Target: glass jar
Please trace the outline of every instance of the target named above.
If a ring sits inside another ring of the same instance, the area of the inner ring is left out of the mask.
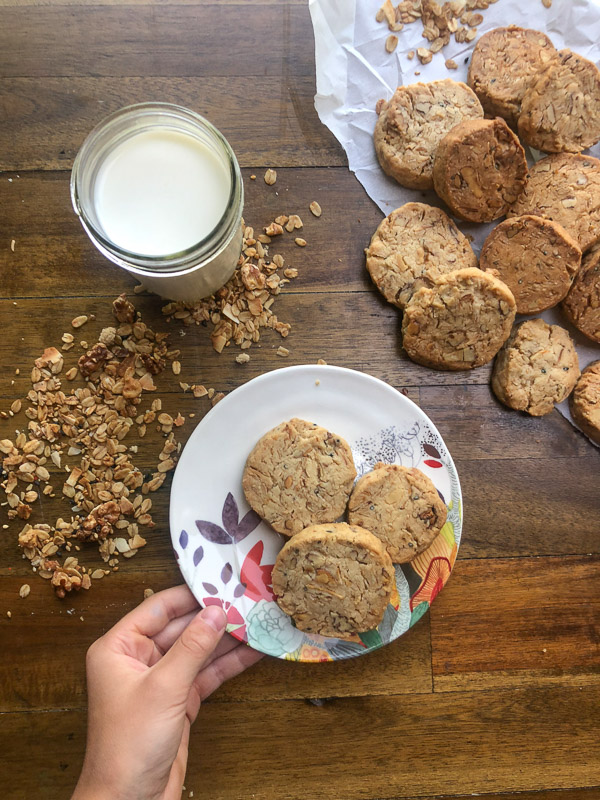
[[[237,159],[226,139],[211,123],[191,110],[167,103],[144,103],[123,108],[103,120],[86,138],[74,162],[71,178],[71,196],[74,209],[93,244],[110,260],[137,276],[147,289],[169,299],[192,302],[213,293],[226,283],[236,269],[242,246],[243,183]]]

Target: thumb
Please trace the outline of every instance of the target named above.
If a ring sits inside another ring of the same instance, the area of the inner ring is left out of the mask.
[[[166,654],[155,666],[156,672],[162,673],[163,677],[168,676],[169,683],[174,686],[187,687],[191,686],[199,671],[204,667],[223,635],[227,621],[225,613],[220,607],[211,605],[201,610],[188,625]]]

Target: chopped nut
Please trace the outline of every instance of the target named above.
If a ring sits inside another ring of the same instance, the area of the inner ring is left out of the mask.
[[[19,592],[19,596],[22,598],[26,598],[30,593],[30,585],[28,584],[24,584],[20,587]]]
[[[81,315],[74,318],[71,322],[72,328],[79,328],[88,322],[89,317],[86,315]]]
[[[287,357],[290,353],[290,351],[286,348],[282,346],[279,346],[276,352],[277,355],[281,357]]]
[[[316,201],[312,201],[310,204],[309,208],[312,214],[316,217],[320,217],[322,213],[322,210],[320,204]]]
[[[454,70],[458,69],[458,66],[456,62],[452,59],[448,59],[445,63],[446,68],[450,70]]]
[[[172,370],[175,375],[179,375],[181,371],[181,363],[177,360],[172,362]]]
[[[301,247],[305,247],[307,243],[306,242],[303,238],[298,237],[294,239],[295,243],[295,244]]]
[[[249,354],[243,352],[239,354],[235,357],[235,361],[239,364],[243,364],[249,362],[250,358]]]
[[[272,169],[267,169],[264,176],[264,180],[267,185],[274,185],[277,179],[277,174],[276,170]]]
[[[398,43],[398,38],[395,34],[391,34],[386,38],[385,48],[388,53],[392,53],[397,47]]]
[[[116,319],[121,323],[132,324],[135,319],[135,308],[132,303],[127,300],[125,292],[113,301],[113,313]]]

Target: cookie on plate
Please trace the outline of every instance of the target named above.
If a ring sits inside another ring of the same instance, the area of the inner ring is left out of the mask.
[[[507,214],[507,218],[529,214],[543,217],[559,223],[578,243],[584,253],[600,239],[600,160],[589,156],[562,153],[545,157],[531,167],[525,188]]]
[[[566,296],[581,265],[581,250],[575,240],[558,223],[531,215],[524,215],[506,220],[495,227],[485,241],[481,252],[479,265],[481,269],[493,269],[499,278],[506,283],[514,295],[518,314],[534,314],[554,306]]]
[[[350,448],[342,438],[313,423],[295,418],[275,427],[259,440],[248,457],[242,479],[244,494],[250,506],[277,531],[286,536],[291,536],[311,524],[333,521],[343,514],[356,476],[356,472]]]
[[[393,464],[377,463],[372,470],[361,477],[357,482],[350,497],[348,509],[348,519],[351,524],[366,528],[382,540],[393,563],[407,563],[427,548],[439,533],[446,520],[447,509],[431,480],[420,470]]]
[[[571,413],[574,421],[591,440],[600,444],[600,361],[596,361],[589,364],[582,372],[569,401]]]
[[[455,215],[472,222],[490,222],[504,215],[524,189],[527,173],[527,164],[524,151],[517,137],[501,118],[490,120],[470,120],[459,123],[442,139],[435,154],[433,171],[434,189]]]
[[[552,411],[555,403],[564,401],[572,390],[580,374],[577,354],[573,343],[567,331],[556,324],[551,326],[540,318],[526,321],[516,327],[496,358],[492,375],[492,389],[499,400],[511,408],[526,412],[533,416],[542,416]]]
[[[379,114],[374,133],[374,144],[378,159],[384,171],[405,187],[416,189],[433,189],[432,169],[434,152],[443,136],[462,119],[483,118],[483,109],[475,94],[466,84],[445,79],[443,80],[398,87],[389,102],[380,101],[378,108]]]
[[[572,286],[562,304],[563,311],[571,323],[586,336],[592,340],[600,343],[600,247],[593,249],[584,259],[580,270],[576,276]]]
[[[510,126],[516,129],[522,101],[526,92],[547,64],[557,58],[557,52],[549,38],[539,31],[512,26],[495,28],[480,37],[472,53],[468,76],[468,84],[476,93],[486,114],[491,117],[499,116],[505,119]]]
[[[553,153],[565,152],[578,153],[600,141],[600,72],[594,63],[569,50],[561,50],[556,60],[550,62],[524,95],[518,122],[518,132],[525,143],[544,152]]]
[[[292,618],[297,628],[308,633],[344,639],[374,629],[381,621],[395,584],[394,568],[382,542],[368,530],[342,523],[327,525],[312,525],[290,539],[278,554],[272,573],[273,590],[280,608]]]
[[[471,369],[487,363],[494,357],[509,335],[515,318],[516,304],[510,289],[501,281],[492,275],[476,268],[468,268],[442,276],[433,287],[419,289],[405,307],[402,323],[403,346],[411,360],[429,367],[446,370],[462,370]]]
[[[387,301],[403,309],[411,295],[420,287],[448,272],[465,267],[477,267],[477,259],[467,239],[459,230],[453,221],[440,209],[422,203],[410,202],[392,212],[378,226],[366,251],[366,265],[373,281]]]

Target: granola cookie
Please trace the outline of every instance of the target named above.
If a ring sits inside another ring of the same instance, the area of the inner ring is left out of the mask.
[[[376,286],[388,301],[400,308],[404,307],[416,289],[448,272],[465,267],[477,267],[477,259],[467,239],[459,230],[453,221],[440,209],[422,203],[410,202],[395,210],[382,221],[374,234],[366,251],[366,266]]]
[[[545,157],[531,167],[525,187],[523,191],[507,214],[508,217],[530,214],[547,218],[559,223],[578,243],[584,253],[600,239],[600,160],[588,156],[563,153]]]
[[[467,268],[442,276],[432,288],[421,288],[413,296],[405,308],[402,323],[403,346],[411,360],[429,367],[447,370],[462,370],[471,369],[487,363],[494,357],[509,335],[516,314],[516,304],[510,289],[499,279],[476,268]]]
[[[419,83],[398,87],[389,102],[380,101],[378,108],[379,114],[374,133],[374,143],[378,159],[384,171],[404,186],[415,189],[433,189],[432,169],[434,153],[441,139],[451,128],[464,119],[483,118],[483,110],[477,97],[466,84],[446,79],[427,83]]]
[[[576,242],[558,223],[531,215],[525,215],[506,220],[498,225],[487,238],[481,251],[479,265],[481,269],[493,269],[498,277],[507,284],[515,298],[518,314],[534,314],[554,306],[565,297],[581,264],[581,250]]]
[[[357,526],[341,523],[326,525],[312,525],[290,539],[278,554],[272,573],[272,583],[279,607],[292,618],[297,628],[308,633],[344,639],[374,629],[381,622],[395,583],[394,568],[382,542],[370,532]]]
[[[468,84],[476,93],[486,114],[491,117],[499,116],[504,118],[511,127],[516,128],[524,95],[546,65],[557,57],[557,52],[549,38],[539,31],[512,26],[496,28],[482,35],[475,46],[471,59],[468,76]]]
[[[593,249],[584,259],[580,270],[576,276],[572,286],[562,304],[563,311],[571,323],[586,336],[592,340],[600,343],[600,247]]]
[[[444,200],[455,215],[472,222],[490,222],[504,215],[520,194],[524,187],[527,173],[527,164],[524,151],[517,137],[501,118],[490,120],[470,120],[459,123],[442,139],[435,154],[433,173],[435,191]]]
[[[516,326],[496,359],[492,375],[492,389],[499,400],[511,408],[526,412],[533,416],[542,416],[552,411],[555,403],[560,403],[570,394],[580,374],[577,354],[573,343],[567,331],[556,325],[550,326],[540,318],[526,321]]]
[[[259,440],[248,457],[243,474],[242,485],[247,500],[251,507],[278,532],[286,536],[291,536],[311,524],[329,522],[338,518],[344,513],[356,474],[350,447],[342,438],[313,423],[295,418],[275,427]]]
[[[348,509],[348,519],[350,523],[365,528],[382,540],[393,563],[407,563],[427,548],[439,533],[446,520],[447,509],[431,480],[417,468],[408,468],[394,464],[377,463],[371,472],[364,475],[357,481],[350,498]]]
[[[600,141],[600,72],[594,63],[568,50],[561,50],[556,61],[551,61],[528,90],[523,98],[518,124],[519,135],[529,145],[545,152],[552,153],[565,152],[578,153]]]
[[[583,371],[569,400],[570,409],[574,421],[587,436],[593,441],[600,445],[600,361],[596,361],[589,364]]]

